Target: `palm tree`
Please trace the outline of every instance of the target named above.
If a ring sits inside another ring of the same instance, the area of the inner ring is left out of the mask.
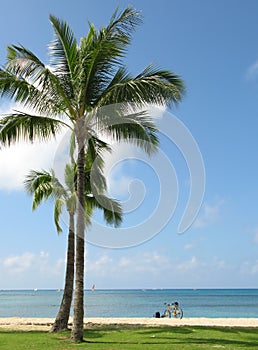
[[[76,209],[76,171],[77,173],[76,164],[72,159],[71,164],[66,164],[64,180],[66,186],[63,186],[55,175],[54,169],[49,172],[45,171],[32,171],[26,176],[25,185],[26,191],[33,196],[33,204],[32,209],[35,210],[43,201],[50,198],[54,199],[54,220],[58,234],[62,232],[60,224],[60,216],[64,205],[69,215],[69,227],[65,281],[65,285],[62,299],[60,307],[54,323],[51,329],[52,333],[67,329],[72,301],[74,281],[74,257],[75,243],[74,234],[75,230],[74,226]],[[101,147],[109,151],[109,147],[104,142],[96,148],[96,142],[90,141],[88,151],[85,157],[85,214],[86,224],[90,226],[92,213],[95,208],[101,209],[104,213],[104,218],[108,224],[114,224],[116,228],[122,222],[121,210],[119,203],[105,196],[103,192],[106,191],[106,181],[102,172],[102,168],[104,164],[101,155]],[[90,179],[92,166],[96,158],[98,161],[97,175],[91,182]],[[102,197],[102,201],[97,200],[92,193],[93,186],[98,187],[98,195]],[[105,202],[105,208],[100,204]]]
[[[143,148],[150,153],[158,144],[157,130],[150,116],[142,112],[137,112],[135,108],[130,115],[123,115],[127,112],[123,106],[115,107],[111,113],[101,113],[103,106],[133,103],[133,107],[142,108],[149,103],[169,106],[180,101],[184,90],[184,85],[179,76],[167,70],[160,69],[150,65],[135,77],[128,73],[122,63],[134,29],[142,21],[139,13],[130,7],[120,13],[116,10],[107,26],[99,30],[95,29],[94,25],[90,24],[88,34],[82,38],[79,44],[69,26],[63,21],[51,15],[50,19],[56,37],[50,46],[50,67],[44,64],[34,53],[22,46],[13,45],[8,47],[7,61],[4,68],[0,70],[0,96],[6,96],[25,107],[32,112],[14,111],[0,120],[0,138],[3,144],[11,144],[19,139],[23,139],[32,141],[36,138],[47,140],[58,132],[63,127],[74,130],[77,146],[78,185],[77,190],[78,199],[76,229],[76,272],[73,327],[71,337],[73,341],[83,341],[84,293],[84,241],[85,237],[84,196],[85,180],[84,167],[87,142],[93,134],[98,136],[98,131],[103,129],[118,140],[123,138]]]

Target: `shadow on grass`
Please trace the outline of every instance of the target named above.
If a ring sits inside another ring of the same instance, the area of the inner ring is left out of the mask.
[[[254,348],[258,349],[258,340],[254,342],[255,341],[243,340],[234,340],[219,338],[221,339],[215,338],[204,339],[202,338],[196,338],[192,339],[186,338],[184,342],[178,342],[178,344],[189,343],[187,344],[198,345],[205,345],[209,344],[209,346],[214,347],[220,347],[231,346],[231,348],[231,349],[235,349],[235,347],[232,348],[232,346],[238,346],[238,347],[243,349]]]
[[[91,349],[142,349],[183,349],[210,349],[214,348],[237,349],[258,349],[258,330],[254,328],[236,328],[188,326],[176,327],[171,327],[167,326],[161,327],[141,327],[129,326],[114,325],[110,326],[91,326],[84,331],[84,343],[91,343]],[[8,344],[15,344],[11,347],[4,347],[0,345],[1,349],[70,349],[74,348],[70,342],[71,331],[67,331],[53,334],[40,331],[31,331],[30,332],[5,330],[0,332],[0,337],[8,333],[8,338],[2,337],[2,342],[8,340]],[[15,336],[9,338],[9,334]],[[22,335],[22,337],[16,337],[18,335]]]
[[[179,348],[185,346],[192,347],[200,345],[208,345],[209,348],[216,347],[223,347],[232,349],[239,348],[243,349],[256,348],[258,349],[258,334],[257,329],[252,328],[208,327],[161,327],[157,328],[153,327],[139,328],[125,326],[123,327],[119,326],[119,327],[110,326],[96,329],[85,330],[85,339],[91,339],[90,343],[106,344],[115,346],[116,345],[121,346],[127,344],[133,345],[137,348],[141,345],[150,345],[155,346],[169,344],[176,346]],[[109,334],[114,332],[115,333],[121,333],[124,339],[112,339]],[[131,336],[130,335],[130,331],[132,331]]]
[[[156,333],[154,334],[164,333],[169,332],[167,333],[186,334],[190,334],[194,332],[193,328],[183,327],[178,327],[164,326],[166,327],[161,327],[157,328],[153,327],[149,327],[145,329],[141,329],[139,332],[139,334],[153,334],[154,331]]]
[[[225,327],[213,326],[213,331],[217,331],[223,333],[229,334],[230,333],[240,334],[241,333],[258,335],[258,329],[255,327]],[[207,327],[203,326],[197,326],[194,328],[199,329],[208,329]]]

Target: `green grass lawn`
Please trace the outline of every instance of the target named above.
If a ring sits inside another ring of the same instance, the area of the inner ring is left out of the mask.
[[[22,331],[0,331],[0,349],[23,350],[41,350],[82,349],[125,350],[129,349],[134,350],[174,349],[185,350],[208,349],[258,349],[258,329],[252,328],[234,328],[212,327],[191,327],[187,326],[181,327],[152,327],[120,326],[102,326],[85,330],[84,338],[86,342],[79,344],[74,344],[70,343],[70,333],[66,332],[55,334],[44,332],[32,331],[28,332]]]

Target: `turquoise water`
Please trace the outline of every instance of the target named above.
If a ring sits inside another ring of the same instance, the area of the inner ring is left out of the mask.
[[[163,312],[164,308],[164,302],[171,302],[178,301],[184,312],[184,317],[220,317],[225,318],[229,317],[244,318],[258,317],[258,289],[202,289],[198,290],[183,289],[179,290],[105,290],[85,291],[85,316],[90,317],[152,317],[156,311]],[[62,292],[54,290],[40,290],[36,291],[24,290],[0,291],[0,317],[55,317],[62,297]]]

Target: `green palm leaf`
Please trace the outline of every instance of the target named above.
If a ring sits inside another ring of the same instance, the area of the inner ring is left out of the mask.
[[[69,192],[73,193],[75,191],[76,187],[76,174],[75,176],[76,168],[76,164],[72,163],[72,164],[67,163],[65,167],[65,183]]]
[[[0,120],[0,130],[1,142],[8,145],[19,140],[34,141],[35,139],[48,140],[57,133],[60,129],[62,125],[69,127],[67,124],[59,120],[56,120],[52,118],[33,115],[16,111],[18,112],[6,116]]]
[[[105,221],[109,224],[114,224],[116,228],[117,227],[122,223],[122,208],[119,202],[111,199],[106,196],[102,194],[96,196],[94,203],[95,206],[103,211],[103,213]]]
[[[10,83],[8,89],[2,91],[4,92],[12,91],[12,98],[14,98],[16,102],[22,102],[26,106],[34,109],[35,111],[44,112],[56,110],[56,106],[59,105],[58,112],[59,114],[62,109],[62,97],[64,96],[55,77],[51,71],[30,51],[22,46],[13,45],[7,48],[8,54],[8,59],[3,74],[7,74],[7,82],[5,76],[0,75],[0,86],[6,87],[6,83]]]
[[[45,171],[30,171],[30,173],[28,174],[24,183],[26,191],[30,194],[33,195],[33,204],[32,209],[34,210],[41,204],[43,199],[46,200],[52,195],[52,179],[51,174]]]
[[[60,216],[62,213],[63,206],[67,203],[64,202],[66,201],[61,198],[57,198],[55,201],[54,206],[54,220],[58,234],[62,232],[62,229],[60,225]]]
[[[41,171],[37,171],[31,170],[26,177],[24,182],[25,190],[31,195],[33,195],[33,211],[41,204],[43,199],[47,200],[51,197],[55,199],[57,198],[66,197],[66,191],[59,181],[55,176],[53,169],[49,172],[43,170]]]
[[[141,21],[140,15],[131,7],[127,7],[122,13],[118,15],[118,10],[115,11],[108,26],[98,31],[91,24],[87,37],[82,38],[80,45],[80,54],[82,59],[80,59],[80,71],[79,75],[80,79],[78,86],[83,86],[83,89],[80,88],[80,102],[82,106],[81,112],[87,108],[91,107],[108,85],[115,71],[115,67],[121,63],[121,59],[126,51],[126,47],[130,42],[132,33],[136,25],[138,25]]]
[[[0,70],[0,96],[10,98],[28,108],[32,110],[35,114],[39,113],[40,114],[63,117],[66,113],[67,116],[70,112],[74,113],[72,105],[68,102],[65,94],[62,90],[56,79],[47,68],[41,73],[41,85],[34,86],[30,81],[27,81],[23,76],[19,76],[8,70]]]
[[[7,56],[8,60],[6,64],[6,69],[17,76],[26,79],[30,80],[33,85],[41,85],[42,73],[44,75],[46,68],[44,64],[40,61],[38,57],[29,50],[22,46],[13,45],[7,47]]]
[[[78,52],[77,51],[77,41],[70,27],[63,21],[52,15],[49,16],[52,25],[54,29],[56,35],[54,40],[49,47],[51,60],[50,62],[54,69],[57,74],[62,76],[64,75],[69,76],[71,88],[72,86],[72,82],[76,80],[76,65]]]
[[[158,145],[157,128],[146,111],[143,111],[132,113],[132,104],[118,104],[110,107],[98,109],[96,113],[96,128],[100,128],[99,133],[111,136],[114,140],[129,142],[145,150],[149,154],[156,151]]]
[[[179,76],[169,71],[163,70],[159,70],[151,65],[146,68],[139,75],[134,78],[128,73],[124,67],[121,67],[117,72],[104,93],[100,96],[98,101],[96,102],[98,106],[102,106],[129,102],[137,104],[139,107],[145,104],[154,104],[171,106],[171,102],[178,103],[181,99],[185,91],[184,84]]]

